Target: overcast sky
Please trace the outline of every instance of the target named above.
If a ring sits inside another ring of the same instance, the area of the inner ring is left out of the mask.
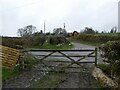
[[[5,36],[17,36],[17,31],[18,29],[28,25],[32,25],[37,27],[37,31],[43,30],[43,24],[45,19],[46,21],[46,32],[52,32],[52,31],[54,28],[63,27],[63,23],[66,23],[66,30],[69,32],[75,31],[73,30],[79,31],[85,27],[92,27],[92,28],[101,32],[102,31],[110,31],[111,28],[118,25],[118,1],[120,0],[0,0],[0,28],[1,32],[0,33]]]

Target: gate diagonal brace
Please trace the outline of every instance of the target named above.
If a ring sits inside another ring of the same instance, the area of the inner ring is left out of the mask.
[[[52,51],[54,52],[50,53],[42,58],[40,59],[37,58],[33,55],[32,54],[33,57],[41,62],[42,61],[46,58],[50,56],[51,55],[57,51]]]
[[[80,62],[76,61],[75,60],[75,64],[76,64],[82,67],[82,68],[89,69],[80,64]]]
[[[54,52],[50,53],[42,58],[38,60],[42,61],[46,58],[50,56],[56,52],[57,51],[52,51]]]
[[[48,57],[54,53],[56,52],[54,50],[53,52],[40,59],[39,59],[32,55],[36,60],[40,60],[37,62],[42,62],[40,63],[44,64],[44,66],[48,67],[43,61],[44,59]],[[50,69],[55,70],[53,68],[49,67]]]
[[[59,51],[58,52],[69,59],[73,62],[74,62],[76,61],[65,54]]]
[[[96,52],[94,51],[90,53],[86,56],[84,56],[76,61],[78,61],[78,62],[90,56]]]
[[[71,60],[71,64],[67,65],[66,68],[74,64],[76,64],[86,69],[87,69],[87,68],[81,65],[79,61],[84,59],[84,58],[88,57],[96,52],[93,52],[95,51],[92,52],[86,56],[85,56],[81,58],[76,61],[68,56],[61,52],[58,53],[60,53],[64,56]]]

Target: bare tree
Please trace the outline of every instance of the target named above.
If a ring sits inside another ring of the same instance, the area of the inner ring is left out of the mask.
[[[17,32],[18,36],[19,36],[23,37],[24,33],[24,29],[23,28],[19,28]]]
[[[17,33],[18,33],[19,36],[24,37],[22,36],[27,36],[31,35],[35,32],[36,28],[36,27],[32,25],[27,25],[29,26],[25,26],[24,28],[19,28]]]

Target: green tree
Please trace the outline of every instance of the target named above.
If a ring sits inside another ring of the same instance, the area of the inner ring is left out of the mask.
[[[95,34],[97,32],[95,31],[91,28],[87,27],[85,27],[85,28],[82,32],[82,33],[87,34]]]
[[[60,28],[55,28],[53,31],[54,34],[56,35],[60,35],[67,36],[67,32],[66,29]]]

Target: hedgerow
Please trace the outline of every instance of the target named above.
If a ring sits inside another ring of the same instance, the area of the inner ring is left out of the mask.
[[[18,46],[29,47],[39,46],[43,46],[43,45],[45,42],[46,40],[47,42],[48,43],[52,45],[65,44],[69,44],[69,42],[65,37],[58,35],[54,35],[47,37],[46,35],[46,37],[43,35],[39,36],[41,35],[36,35],[36,36],[22,37],[2,37],[2,45],[14,48],[18,48]]]
[[[86,41],[98,43],[106,43],[108,41],[112,41],[119,40],[120,42],[120,35],[119,34],[113,35],[106,34],[108,35],[106,35],[102,34],[104,35],[100,34],[81,34],[75,37],[77,40]]]
[[[41,45],[43,45],[45,41],[45,37],[41,36],[38,37],[37,35],[36,37],[34,36],[32,37],[2,37],[2,45],[14,48],[20,48],[17,46],[29,47],[39,45],[43,46]]]
[[[109,73],[112,77],[117,76],[119,79],[118,80],[120,84],[120,41],[109,41],[106,43],[101,45],[100,50],[103,52],[102,57],[103,57],[105,62],[109,63],[108,66],[107,70],[105,71],[109,72]]]
[[[14,48],[17,48],[17,45],[23,45],[23,42],[21,38],[19,37],[2,37],[2,45]]]
[[[65,37],[58,35],[52,35],[54,36],[50,36],[48,39],[48,43],[51,44],[57,45],[60,44],[69,44],[69,42]]]

